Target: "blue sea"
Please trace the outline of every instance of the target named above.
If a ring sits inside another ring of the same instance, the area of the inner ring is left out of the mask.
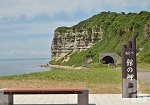
[[[33,59],[0,59],[0,76],[8,76],[13,75],[24,74],[36,72],[39,72],[51,70],[51,68],[49,67],[40,67],[40,65],[44,65],[48,63],[51,60],[48,58],[35,58]]]

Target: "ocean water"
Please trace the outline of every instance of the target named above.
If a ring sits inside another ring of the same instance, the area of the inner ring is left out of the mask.
[[[0,76],[7,76],[12,75],[25,74],[35,72],[39,72],[51,70],[51,68],[49,67],[40,67],[40,65],[48,64],[47,63],[51,60],[48,58],[38,58],[36,59],[0,59]]]

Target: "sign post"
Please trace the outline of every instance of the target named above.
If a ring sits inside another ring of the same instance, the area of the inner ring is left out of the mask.
[[[122,47],[122,98],[136,98],[137,96],[137,75],[136,60],[136,38],[135,36],[130,40],[132,41],[128,41],[125,46],[124,44]]]

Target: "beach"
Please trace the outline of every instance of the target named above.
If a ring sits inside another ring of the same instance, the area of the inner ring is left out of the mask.
[[[53,65],[49,64],[45,66],[50,67],[56,69],[82,69],[82,67],[77,67],[67,66],[57,65]]]

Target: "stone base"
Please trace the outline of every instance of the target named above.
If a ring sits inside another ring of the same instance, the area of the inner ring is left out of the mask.
[[[78,94],[78,105],[88,105],[89,101],[88,103],[89,100],[89,96],[88,98],[89,92],[87,88],[83,88],[82,93],[83,94]]]
[[[13,95],[4,95],[4,92],[2,92],[6,89],[0,89],[0,105],[13,105]]]

